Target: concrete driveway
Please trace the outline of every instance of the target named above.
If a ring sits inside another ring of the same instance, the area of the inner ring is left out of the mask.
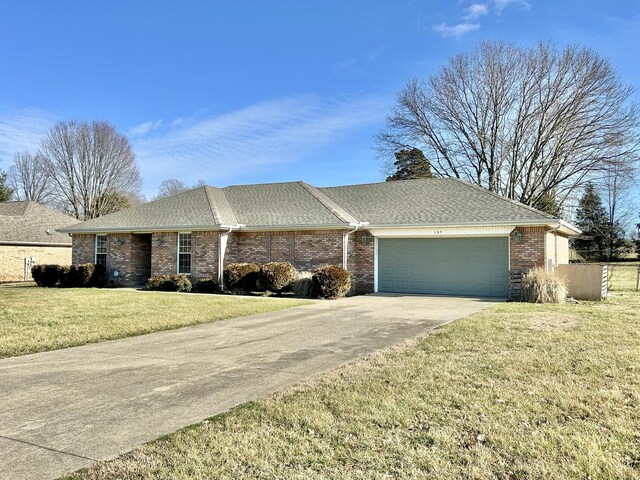
[[[129,450],[138,445],[335,367],[485,308],[496,300],[394,295],[370,295],[331,301],[320,301],[307,306],[119,340],[0,360],[0,479],[53,478]]]

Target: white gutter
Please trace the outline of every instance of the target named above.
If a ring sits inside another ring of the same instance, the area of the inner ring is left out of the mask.
[[[224,290],[224,261],[229,232],[230,233],[235,230],[238,230],[244,225],[238,224],[233,226],[227,225],[220,225],[220,227],[227,230],[220,233],[219,241],[218,254],[218,282],[220,290]]]
[[[355,232],[360,228],[369,225],[369,222],[360,222],[356,223],[352,223],[348,224],[353,228],[350,231],[343,233],[343,255],[342,268],[347,270],[348,266],[348,243],[349,235]]]

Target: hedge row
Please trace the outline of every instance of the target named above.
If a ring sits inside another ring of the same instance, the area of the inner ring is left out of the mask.
[[[32,267],[31,272],[32,277],[38,286],[43,287],[83,288],[92,287],[101,288],[107,286],[107,272],[105,267],[101,265],[90,264],[86,264],[67,266],[48,264],[43,265],[36,265]]]
[[[351,283],[349,272],[338,266],[332,265],[321,267],[313,273],[309,272],[299,272],[288,262],[270,262],[260,266],[253,263],[230,263],[224,270],[224,278],[226,290],[233,292],[269,291],[276,293],[291,292],[297,297],[310,298],[322,297],[331,299],[345,296],[350,291]],[[203,279],[192,285],[190,279],[185,275],[163,275],[150,278],[146,285],[149,290],[205,293],[216,293],[220,291],[218,283],[212,279]]]

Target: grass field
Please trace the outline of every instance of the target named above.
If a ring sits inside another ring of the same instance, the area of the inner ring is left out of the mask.
[[[612,263],[608,264],[608,270],[609,290],[613,292],[628,291],[637,291],[639,283],[639,273],[640,263],[634,263]]]
[[[0,358],[61,348],[171,329],[286,308],[307,303],[300,300],[238,297],[234,296],[184,294],[157,292],[143,292],[101,289],[54,289],[39,288],[28,284],[0,285]]]
[[[640,293],[621,293],[604,302],[557,305],[505,303],[437,330],[434,334],[359,361],[301,385],[234,410],[141,447],[118,458],[72,475],[72,479],[157,479],[308,478],[367,479],[371,478],[490,479],[625,479],[640,478],[640,298]]]

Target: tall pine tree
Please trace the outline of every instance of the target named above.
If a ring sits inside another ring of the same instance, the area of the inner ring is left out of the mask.
[[[582,230],[582,234],[574,240],[574,247],[581,256],[588,260],[609,261],[613,259],[624,244],[624,232],[618,222],[611,222],[603,205],[602,200],[596,188],[592,183],[588,183],[578,205],[576,225]]]
[[[394,174],[387,177],[386,181],[403,180],[421,178],[428,178],[433,177],[431,171],[430,164],[420,149],[416,148],[409,149],[403,149],[394,153],[395,157],[394,166],[396,170]]]
[[[13,190],[6,185],[7,177],[5,172],[0,171],[0,202],[5,202],[11,200],[13,194]]]

